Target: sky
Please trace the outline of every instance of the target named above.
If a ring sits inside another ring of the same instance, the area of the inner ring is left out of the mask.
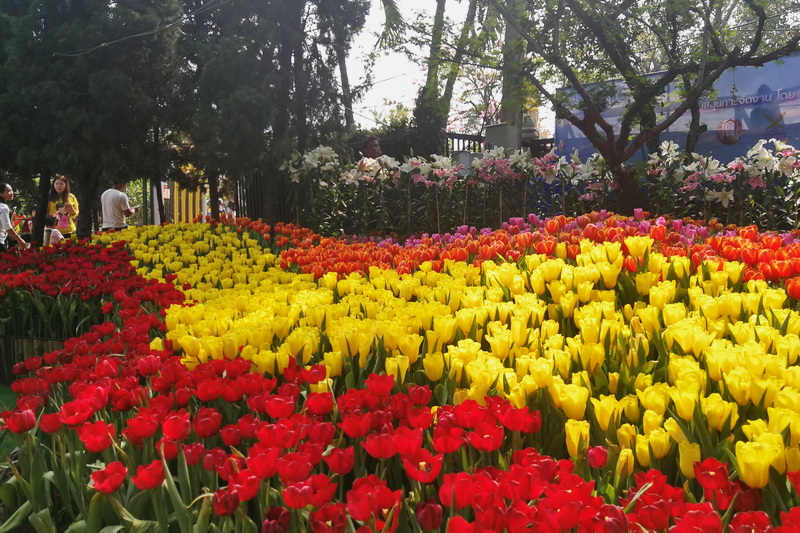
[[[412,110],[420,85],[424,80],[424,72],[422,67],[411,62],[399,53],[382,54],[377,60],[373,68],[373,78],[374,84],[362,100],[353,106],[356,121],[364,128],[370,129],[379,126],[372,118],[375,111],[386,113],[393,105],[384,103],[384,99],[397,103],[401,103]],[[385,16],[380,0],[374,0],[364,30],[356,39],[348,61],[348,72],[352,86],[364,83],[364,57],[374,49],[377,39],[377,34],[381,31]],[[429,13],[432,20],[436,4],[435,0],[397,0],[397,4],[405,20],[413,20],[417,11]],[[467,3],[450,0],[447,4],[447,16],[454,19],[465,18]]]

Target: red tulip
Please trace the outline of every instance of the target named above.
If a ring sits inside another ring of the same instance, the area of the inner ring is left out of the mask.
[[[94,413],[93,402],[86,400],[73,400],[63,404],[60,410],[62,421],[69,426],[77,426],[82,424],[88,420]]]
[[[184,440],[189,436],[191,429],[190,414],[182,410],[170,414],[162,421],[162,431],[165,438],[176,442],[180,442]]]
[[[36,423],[36,415],[32,410],[28,409],[22,409],[24,410],[6,411],[0,413],[7,429],[14,433],[24,433],[29,431],[35,427]]]
[[[221,425],[222,415],[215,409],[212,408],[200,407],[192,422],[192,426],[198,438],[206,438],[218,434]]]
[[[323,456],[323,459],[333,473],[343,475],[349,473],[354,468],[354,449],[352,446],[345,448],[333,448],[328,455]]]
[[[712,491],[721,489],[729,484],[728,475],[728,465],[719,461],[713,457],[709,457],[701,462],[697,462],[693,466],[696,478],[698,482],[705,490]]]
[[[362,445],[363,449],[371,456],[377,459],[387,459],[392,457],[397,454],[397,449],[392,434],[388,433],[373,433],[368,435]]]
[[[376,530],[393,532],[397,528],[402,502],[402,490],[391,491],[384,482],[374,475],[370,475],[364,478],[356,479],[351,489],[346,496],[348,512],[352,518],[364,523],[370,523],[374,520]],[[391,523],[387,522],[391,515]]]
[[[289,525],[291,517],[291,513],[284,507],[273,506],[268,508],[262,524],[262,533],[287,533],[289,529]]]
[[[709,502],[693,504],[691,503],[686,504],[686,511],[681,515],[675,518],[676,525],[669,529],[678,533],[722,533],[722,524],[719,514],[715,511]]]
[[[137,473],[131,479],[135,486],[142,490],[148,490],[160,486],[165,479],[165,474],[162,461],[160,460],[156,460],[147,465],[141,465],[137,466]]]
[[[774,530],[769,517],[764,511],[751,511],[749,512],[739,512],[734,515],[728,527],[729,533],[772,533]]]
[[[591,468],[595,468],[597,469],[605,467],[607,463],[608,455],[608,449],[602,446],[596,446],[590,447],[587,451],[587,460]]]
[[[278,460],[282,451],[278,448],[267,448],[257,445],[249,449],[247,460],[247,467],[255,473],[261,479],[268,479],[277,473],[278,465]]]
[[[334,405],[333,396],[329,391],[325,393],[310,393],[306,401],[305,406],[307,411],[314,415],[322,416],[329,414],[332,410]]]
[[[402,459],[402,463],[407,474],[410,478],[421,483],[433,483],[437,478],[443,466],[444,454],[432,455],[427,449],[419,448],[415,453],[408,455],[403,455]]]
[[[502,445],[505,434],[503,427],[485,422],[480,422],[474,431],[467,434],[467,438],[472,445],[477,450],[487,452],[498,450]]]
[[[215,513],[219,516],[229,516],[235,513],[238,508],[240,503],[238,495],[235,491],[227,489],[220,489],[215,492],[212,499],[212,506]]]
[[[78,436],[88,451],[97,453],[103,451],[112,445],[115,432],[115,428],[114,424],[108,424],[101,420],[91,423],[86,423],[77,428]]]
[[[43,413],[41,417],[39,424],[39,428],[46,433],[54,433],[59,430],[60,430],[63,424],[60,413]]]
[[[109,464],[102,470],[93,472],[90,477],[93,483],[93,488],[99,492],[107,494],[111,494],[117,491],[125,480],[127,474],[127,470],[121,462],[117,461]]]
[[[347,523],[346,504],[343,502],[327,503],[319,509],[309,513],[309,523],[312,533],[344,533],[347,528]]]
[[[462,509],[472,503],[474,487],[472,478],[466,471],[453,474],[444,474],[442,485],[439,490],[439,499],[444,505],[448,506],[452,505],[457,509]]]
[[[305,480],[313,468],[308,455],[304,453],[292,452],[282,456],[277,462],[278,473],[281,480],[284,484],[291,482],[297,482]]]
[[[416,515],[417,521],[422,529],[426,531],[430,531],[437,530],[443,522],[443,511],[442,506],[436,503],[434,499],[430,499],[425,502],[418,502],[416,506]]]

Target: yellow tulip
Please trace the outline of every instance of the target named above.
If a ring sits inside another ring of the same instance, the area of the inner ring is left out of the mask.
[[[652,386],[652,374],[638,373],[635,379],[634,385],[635,391],[643,391]]]
[[[513,387],[507,397],[510,403],[516,408],[522,408],[527,406],[528,393],[524,384],[520,383]]]
[[[775,342],[776,354],[784,361],[786,366],[794,365],[800,354],[800,337],[793,334],[786,334],[788,335],[778,337]]]
[[[434,329],[439,335],[439,339],[442,347],[446,344],[448,344],[452,342],[455,336],[457,321],[456,317],[440,315],[434,318]]]
[[[398,356],[388,357],[385,360],[385,369],[387,374],[394,376],[397,383],[402,384],[405,382],[405,378],[409,368],[409,358],[404,355],[396,355]]]
[[[638,398],[634,393],[621,399],[620,403],[627,419],[629,422],[634,423],[638,422],[640,415],[640,407]]]
[[[665,383],[657,383],[641,391],[637,390],[637,395],[642,405],[647,409],[653,410],[662,416],[665,412],[669,401],[669,386]]]
[[[651,251],[654,241],[650,236],[629,236],[624,239],[624,242],[631,256],[637,258],[642,258]]]
[[[619,384],[620,374],[617,372],[611,372],[607,374],[609,393],[616,394],[618,390]]]
[[[423,367],[426,375],[429,380],[435,382],[439,381],[442,378],[444,369],[444,358],[441,352],[427,353],[422,359]]]
[[[735,447],[735,453],[739,475],[740,479],[748,486],[752,488],[763,488],[769,483],[769,467],[780,451],[774,446],[764,442],[753,442],[737,441]]]
[[[620,273],[620,269],[614,265],[609,263],[599,263],[597,267],[600,273],[606,289],[611,290],[616,287],[618,277]]]
[[[583,420],[587,403],[589,399],[589,390],[584,387],[570,383],[563,386],[559,392],[559,397],[562,409],[568,418],[576,420]]]
[[[797,446],[785,447],[785,456],[786,470],[789,472],[794,472],[800,469],[800,447]]]
[[[570,354],[564,350],[556,349],[551,349],[548,353],[549,357],[554,361],[554,368],[558,371],[562,378],[567,378],[570,374],[571,361],[572,361]]]
[[[685,434],[676,420],[672,418],[668,418],[668,419],[664,421],[664,427],[669,434],[672,439],[679,444],[688,440]]]
[[[786,470],[785,453],[785,447],[782,435],[771,432],[766,432],[759,434],[753,442],[766,444],[773,448],[774,455],[770,464],[779,474],[784,474]]]
[[[727,426],[731,428],[735,425],[738,419],[738,407],[736,403],[724,401],[718,393],[713,393],[707,397],[701,399],[701,409],[707,420],[710,429],[715,429],[718,431],[722,431],[724,424],[730,419]]]
[[[417,361],[423,340],[421,335],[415,333],[413,334],[409,334],[403,335],[398,338],[398,347],[401,353],[408,358],[408,362],[413,365]]]
[[[633,445],[635,445],[635,438],[637,433],[634,425],[628,424],[622,424],[617,430],[617,440],[621,448],[632,448]]]
[[[676,279],[681,280],[685,278],[691,271],[691,263],[690,258],[682,256],[673,256],[669,259],[669,263],[662,265],[662,274],[664,279],[668,279],[668,272],[671,266],[675,274]]]
[[[692,420],[695,407],[698,397],[698,393],[696,389],[686,389],[674,387],[669,388],[669,395],[679,417],[687,421]]]
[[[342,352],[338,351],[326,352],[323,355],[323,360],[327,370],[328,377],[337,377],[342,375],[343,363],[344,358]]]
[[[777,392],[773,404],[775,408],[785,408],[796,412],[800,412],[800,391],[792,386],[788,386],[788,384],[784,388]]]
[[[594,343],[592,344],[584,344],[580,345],[578,350],[582,368],[593,374],[601,367],[605,360],[605,351],[603,345]]]
[[[751,401],[756,405],[762,405],[765,407],[770,407],[774,400],[778,390],[782,387],[782,381],[772,376],[769,376],[764,379],[753,377],[751,381],[751,390],[750,388]]]
[[[427,342],[427,353],[441,352],[442,347],[442,343],[440,339],[440,333],[432,329],[425,331],[425,339]]]
[[[626,448],[620,451],[615,468],[615,479],[620,480],[628,476],[632,475],[634,468],[634,455],[632,449]]]
[[[666,457],[669,454],[671,445],[670,437],[667,431],[661,428],[657,428],[650,433],[647,437],[652,454],[654,458],[659,459]]]
[[[649,439],[643,435],[636,435],[635,440],[635,446],[636,458],[639,464],[644,468],[648,468],[650,465],[650,448]]]
[[[661,323],[661,311],[656,307],[650,306],[648,307],[636,310],[636,315],[641,322],[641,326],[648,336],[652,336],[657,331],[661,331],[662,328]]]
[[[590,281],[585,281],[577,284],[577,293],[578,299],[581,303],[585,303],[589,301],[591,297],[592,292],[594,288],[594,283]]]
[[[668,327],[686,318],[686,306],[682,303],[672,303],[670,304],[666,304],[662,312],[662,317],[665,325]]]
[[[528,367],[529,373],[539,388],[547,388],[551,382],[553,377],[554,364],[553,360],[544,358],[536,358],[530,362]]]
[[[545,283],[549,283],[554,280],[558,280],[560,278],[562,269],[564,267],[565,263],[563,259],[551,259],[541,264],[538,268],[541,273]]]
[[[652,306],[662,309],[668,304],[673,302],[677,288],[675,280],[667,280],[659,283],[655,286],[651,287],[649,291],[649,301]]]
[[[591,398],[595,420],[603,431],[607,431],[612,416],[618,417],[620,412],[618,400],[614,396],[608,395],[600,395],[600,399],[595,398]]]
[[[745,406],[750,402],[751,396],[751,386],[752,378],[750,373],[745,367],[737,367],[728,372],[723,374],[726,390],[734,399],[739,406]]]
[[[580,420],[568,419],[565,424],[565,433],[567,448],[569,453],[573,460],[577,458],[579,454],[584,452],[589,442],[589,438],[590,426],[589,422]]]
[[[508,357],[512,344],[512,334],[510,330],[504,328],[504,330],[497,332],[490,336],[486,335],[485,339],[489,344],[492,350],[492,354],[500,360],[504,360]]]
[[[691,443],[687,441],[681,441],[679,444],[679,464],[681,472],[687,479],[695,479],[694,464],[703,460],[699,443]]]
[[[790,430],[790,445],[793,446],[800,444],[800,415],[795,410],[788,408],[781,408],[771,407],[767,409],[768,413],[768,428],[772,433],[779,434],[788,427]]]
[[[762,419],[751,420],[742,426],[742,430],[748,440],[753,441],[757,440],[758,436],[769,431],[767,423]]]
[[[663,416],[651,410],[646,410],[643,416],[643,423],[642,427],[644,436],[649,436],[651,432],[655,430],[660,428],[663,422]]]
[[[641,296],[649,296],[652,287],[657,284],[660,278],[660,273],[646,272],[642,272],[635,275],[635,283],[637,291]]]
[[[200,343],[196,337],[190,335],[186,335],[177,340],[187,357],[192,358],[198,358],[201,347]]]

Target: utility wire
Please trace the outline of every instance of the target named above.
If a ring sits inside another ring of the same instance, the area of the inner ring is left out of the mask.
[[[54,52],[53,56],[73,57],[77,57],[88,54],[102,48],[128,40],[157,34],[173,27],[187,20],[191,17],[195,15],[211,9],[219,7],[231,1],[232,0],[210,0],[209,2],[188,13],[183,14],[180,18],[155,29],[143,32],[122,37],[118,39],[102,43],[93,47],[67,52]]]

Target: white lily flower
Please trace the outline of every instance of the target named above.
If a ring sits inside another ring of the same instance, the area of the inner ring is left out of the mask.
[[[734,200],[733,190],[724,190],[722,191],[708,191],[706,194],[706,199],[710,201],[715,201],[722,204],[723,206],[727,208],[730,202]]]

